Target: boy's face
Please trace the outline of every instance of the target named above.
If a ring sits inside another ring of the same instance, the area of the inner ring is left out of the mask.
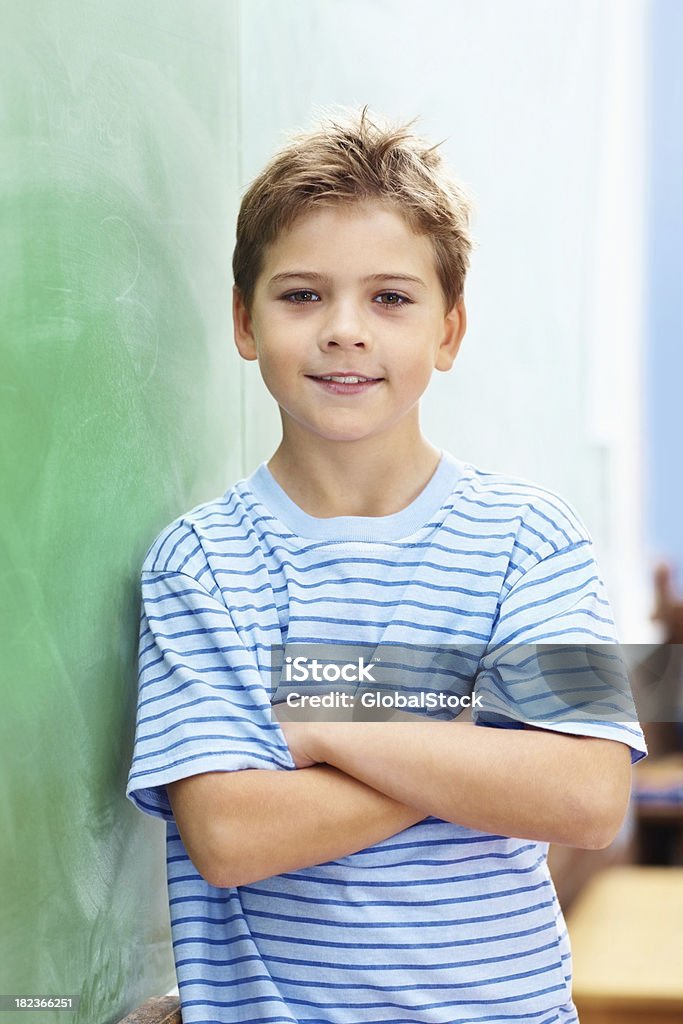
[[[249,316],[236,289],[234,295],[235,341],[244,359],[258,359],[265,384],[280,406],[284,439],[298,445],[320,441],[358,441],[371,437],[409,442],[413,430],[419,436],[418,404],[434,369],[449,370],[456,355],[467,323],[462,301],[446,314],[430,238],[414,234],[400,215],[377,201],[345,207],[333,205],[302,216],[267,248]],[[320,380],[327,375],[364,377],[370,382],[354,384]]]

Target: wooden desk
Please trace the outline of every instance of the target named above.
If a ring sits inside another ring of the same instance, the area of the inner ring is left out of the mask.
[[[582,1024],[683,1024],[683,868],[635,867],[620,866],[607,869],[594,877],[579,896],[567,917],[574,962],[574,998]]]

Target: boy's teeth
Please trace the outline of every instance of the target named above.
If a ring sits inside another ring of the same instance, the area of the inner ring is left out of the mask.
[[[324,376],[320,379],[344,383],[357,383],[369,380],[369,378],[352,376]]]

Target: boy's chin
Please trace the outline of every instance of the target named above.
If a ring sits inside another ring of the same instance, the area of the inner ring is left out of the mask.
[[[384,432],[380,427],[362,426],[357,423],[343,422],[337,422],[313,423],[295,419],[285,413],[282,418],[285,437],[291,438],[293,443],[298,446],[335,443],[349,443],[360,442],[376,437]]]

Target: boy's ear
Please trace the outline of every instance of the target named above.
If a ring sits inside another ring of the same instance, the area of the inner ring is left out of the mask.
[[[233,320],[235,344],[240,355],[246,360],[253,361],[257,359],[257,352],[251,317],[245,305],[240,292],[236,285],[233,285]]]
[[[446,315],[444,322],[444,331],[435,362],[435,368],[442,371],[449,371],[457,355],[467,327],[467,317],[464,298],[460,298]]]

